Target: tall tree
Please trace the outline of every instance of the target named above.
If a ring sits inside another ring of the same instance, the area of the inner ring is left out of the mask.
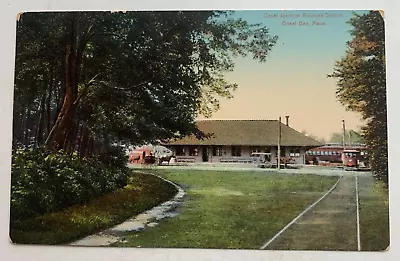
[[[352,130],[346,130],[345,135],[345,140],[346,144],[350,144],[349,143],[353,144],[357,143],[358,144],[363,144],[364,142],[362,136],[359,132]],[[343,143],[343,133],[333,133],[329,141],[331,143]]]
[[[83,156],[92,154],[92,150],[101,151],[107,150],[109,146],[121,143],[139,144],[198,132],[194,120],[199,113],[208,116],[218,108],[219,97],[230,98],[237,85],[224,80],[224,73],[234,69],[233,57],[250,55],[257,60],[264,63],[269,52],[276,42],[278,37],[270,35],[267,28],[257,24],[250,24],[240,19],[233,19],[228,11],[173,11],[168,12],[131,12],[125,13],[91,12],[24,13],[17,25],[17,47],[15,93],[15,128],[19,133],[13,137],[20,143],[31,144],[31,140],[39,146],[44,144],[51,150],[79,151]]]
[[[349,22],[353,27],[351,34],[353,37],[351,41],[347,43],[348,48],[345,57],[336,63],[334,71],[329,77],[333,77],[338,79],[337,86],[337,96],[339,100],[348,110],[360,112],[367,123],[362,129],[362,135],[370,152],[370,163],[376,177],[388,183],[388,159],[387,136],[387,117],[386,94],[386,81],[384,21],[382,15],[377,11],[372,11],[363,15],[355,15]]]

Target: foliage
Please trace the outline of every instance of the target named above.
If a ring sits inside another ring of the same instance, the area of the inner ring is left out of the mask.
[[[389,204],[389,195],[388,191],[385,187],[385,185],[382,181],[374,180],[371,176],[362,177],[358,177],[359,187],[360,221],[360,236],[362,241],[361,245],[363,251],[385,251],[390,245]]]
[[[54,213],[49,213],[36,217],[25,220],[13,222],[10,233],[10,237],[14,243],[29,244],[62,244],[77,240],[90,234],[96,233],[106,228],[111,227],[124,221],[171,198],[176,192],[176,188],[172,185],[152,175],[135,173],[129,177],[128,186],[93,200],[83,205],[76,205]]]
[[[350,144],[348,143],[355,144],[364,144],[364,141],[361,134],[360,133],[353,130],[346,130],[345,135],[345,140],[346,144]],[[343,133],[333,133],[329,141],[331,143],[338,143],[342,144],[343,142]]]
[[[231,11],[177,11],[120,13],[100,12],[62,12],[24,13],[17,25],[17,48],[15,86],[14,143],[44,145],[54,150],[76,151],[82,157],[107,151],[110,144],[128,143],[132,144],[153,143],[159,140],[197,132],[194,120],[199,113],[208,116],[218,108],[218,97],[230,98],[238,85],[224,80],[224,73],[234,69],[234,56],[252,55],[254,59],[263,63],[278,37],[270,36],[267,28],[231,17]]]
[[[71,155],[61,151],[54,153],[45,152],[44,150],[34,149],[18,149],[14,151],[12,161],[11,213],[11,222],[49,212],[53,212],[75,204],[86,203],[91,199],[125,186],[127,179],[127,169],[115,163],[127,161],[120,156],[114,155],[106,160],[103,155],[103,162],[96,158],[79,158],[76,153]]]
[[[310,133],[309,134],[307,130],[302,130],[301,133],[302,134],[307,136],[311,138],[324,144],[326,143],[325,139],[324,138],[320,138]]]
[[[356,15],[348,22],[354,27],[351,32],[353,39],[349,42],[345,57],[336,63],[334,72],[328,76],[338,79],[337,86],[337,96],[339,100],[348,110],[360,112],[367,123],[362,129],[362,136],[369,150],[371,166],[377,178],[382,180],[388,185],[388,156],[387,133],[386,79],[384,21],[379,11],[371,11],[363,15]]]
[[[125,167],[126,159],[121,156],[120,149],[123,145],[149,143],[193,133],[199,137],[203,135],[196,127],[194,121],[199,113],[208,116],[218,108],[218,97],[230,98],[237,85],[224,80],[224,73],[234,69],[233,57],[251,55],[256,61],[265,62],[267,55],[278,38],[269,34],[268,29],[260,25],[250,24],[240,19],[233,19],[229,11],[190,11],[146,12],[119,13],[100,12],[42,12],[23,13],[17,23],[14,98],[12,189],[12,219],[22,219],[30,216],[53,211],[75,204],[81,203],[125,185],[126,171]]]

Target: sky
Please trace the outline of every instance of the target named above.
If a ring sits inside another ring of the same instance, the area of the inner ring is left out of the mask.
[[[333,72],[335,61],[340,60],[345,54],[346,44],[351,38],[349,31],[351,27],[347,22],[353,15],[353,11],[274,11],[252,10],[248,11],[237,11],[234,16],[239,17],[251,23],[261,23],[268,28],[271,35],[277,35],[279,40],[268,55],[267,62],[261,63],[250,58],[252,57],[235,59],[236,66],[234,71],[226,74],[226,79],[232,83],[237,83],[239,87],[234,94],[234,98],[229,100],[225,99],[220,100],[220,108],[210,119],[277,119],[281,117],[285,122],[285,116],[289,114],[289,125],[299,131],[305,130],[309,133],[328,140],[334,132],[340,132],[342,127],[342,120],[345,120],[346,128],[357,130],[363,125],[360,114],[346,111],[344,106],[339,103],[335,95],[336,87],[336,80],[326,76]],[[322,17],[314,17],[318,14],[322,14]],[[282,14],[289,15],[281,18]],[[356,13],[365,13],[362,10]],[[304,12],[308,17],[303,17]]]

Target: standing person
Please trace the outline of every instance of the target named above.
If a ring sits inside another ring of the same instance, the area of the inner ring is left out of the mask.
[[[312,159],[313,165],[317,165],[317,158],[314,156]]]

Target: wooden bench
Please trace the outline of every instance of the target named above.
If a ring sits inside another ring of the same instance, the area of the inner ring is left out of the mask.
[[[176,157],[176,162],[194,163],[196,161],[195,157],[179,156]]]
[[[248,158],[242,157],[244,158],[238,157],[231,157],[229,158],[220,158],[220,162],[223,163],[252,163],[256,160],[253,158]]]

